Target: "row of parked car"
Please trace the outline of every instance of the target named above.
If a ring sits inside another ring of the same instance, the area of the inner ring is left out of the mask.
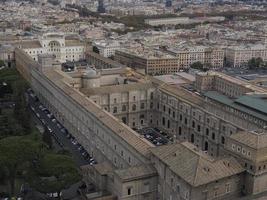
[[[168,135],[164,135],[163,132],[158,129],[154,128],[144,128],[146,129],[142,129],[138,131],[140,134],[144,135],[145,138],[152,143],[157,146],[159,146],[167,144],[170,140],[166,137]]]
[[[71,135],[68,131],[55,117],[44,105],[40,104],[38,107],[40,111],[44,113],[51,122],[55,124],[62,134],[64,134],[71,142],[74,146],[76,146],[78,151],[80,152],[84,159],[88,161],[90,165],[98,164],[97,163],[97,161],[86,151],[82,145],[78,143],[74,136]],[[42,123],[53,136],[60,146],[63,146],[58,137],[52,129],[45,120],[46,119],[41,118],[41,116],[32,105],[31,108],[39,119],[40,119]],[[34,95],[29,95],[32,96],[36,96]],[[30,92],[33,93],[33,91]],[[36,99],[37,98],[33,99],[36,100]]]

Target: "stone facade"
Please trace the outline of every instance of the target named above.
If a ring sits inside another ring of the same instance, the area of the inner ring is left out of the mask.
[[[246,116],[238,113],[233,113],[228,116],[230,112],[219,107],[214,100],[208,101],[206,97],[190,92],[180,87],[175,87],[167,85],[150,77],[146,78],[137,73],[126,71],[120,76],[104,73],[116,81],[116,85],[103,77],[97,87],[85,86],[81,84],[74,88],[74,80],[71,76],[52,68],[41,72],[37,70],[38,64],[34,61],[21,50],[16,49],[15,53],[16,57],[17,68],[31,84],[37,95],[44,104],[99,163],[105,162],[112,166],[109,172],[101,175],[104,181],[98,186],[113,193],[120,199],[156,199],[155,195],[160,199],[234,199],[242,194],[254,195],[266,191],[265,177],[266,147],[267,142],[252,146],[255,142],[263,140],[266,133],[259,134],[249,130],[264,129],[266,122],[252,121],[248,123]],[[157,127],[170,134],[175,138],[174,142],[179,144],[170,144],[157,148],[135,132],[130,127],[141,128],[146,126]],[[188,162],[193,171],[200,173],[196,180],[202,180],[199,182],[193,182],[184,175],[183,165]],[[239,146],[246,146],[246,155],[250,154],[250,159],[240,155],[240,151],[232,151],[233,141],[239,141]],[[200,85],[200,92],[214,88],[214,82]],[[221,87],[221,91],[226,95],[238,97],[247,91],[239,93],[223,91],[228,87]],[[249,90],[261,92],[262,88],[256,88],[251,85]],[[225,81],[229,83],[229,77],[217,76]],[[189,163],[191,157],[202,162]],[[137,176],[126,177],[134,172],[139,172]],[[208,77],[207,81],[214,81],[214,77]],[[168,159],[166,158],[174,155],[176,159]],[[189,155],[179,159],[182,154]],[[86,78],[96,78],[94,75]],[[77,80],[84,78],[77,76]],[[248,140],[241,138],[253,138]],[[126,82],[132,80],[131,84]],[[265,112],[264,108],[261,112]]]

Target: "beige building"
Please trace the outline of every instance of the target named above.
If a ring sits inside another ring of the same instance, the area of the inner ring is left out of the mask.
[[[195,47],[186,47],[179,49],[168,49],[167,51],[177,57],[179,61],[179,64],[180,68],[189,68],[193,63],[197,62],[201,62],[204,66],[204,67],[213,68],[222,68],[224,65],[224,49],[215,47],[197,46],[193,46]]]
[[[171,74],[175,73],[179,71],[179,59],[167,53],[164,53],[158,50],[145,49],[139,48],[138,50],[134,50],[130,51],[125,49],[117,50],[116,50],[114,58],[114,60],[123,64],[129,67],[131,67],[137,69],[142,69],[144,70],[146,74],[152,75],[163,74]]]
[[[234,46],[226,48],[226,59],[228,63],[229,63],[231,67],[243,67],[247,66],[248,61],[252,58],[257,58],[259,57],[263,59],[263,61],[267,61],[267,44],[263,45],[261,44],[257,44],[259,45],[250,45],[238,46]]]
[[[265,165],[267,161],[265,141],[266,137],[267,113],[266,90],[220,73],[207,73],[196,76],[196,89],[200,92],[196,93],[179,86],[172,86],[152,77],[141,75],[129,69],[108,69],[104,70],[84,69],[69,73],[65,73],[48,64],[44,67],[36,62],[20,49],[15,49],[15,56],[17,68],[26,79],[30,81],[33,89],[42,102],[57,118],[89,153],[95,157],[99,164],[94,166],[85,166],[84,170],[87,180],[95,183],[99,190],[104,190],[116,196],[119,200],[133,199],[137,200],[148,199],[177,200],[184,199],[192,200],[207,199],[236,199],[244,195],[263,195],[266,190],[266,177],[267,171]],[[150,127],[157,128],[169,134],[174,138],[173,142],[159,147],[151,143],[131,128],[137,128]]]
[[[206,47],[202,46],[196,46],[198,47],[176,49],[158,50],[143,49],[141,48],[131,51],[123,49],[124,50],[117,50],[115,54],[115,60],[130,67],[138,69],[139,68],[144,69],[146,73],[151,75],[166,74],[172,74],[176,73],[181,69],[185,69],[190,67],[193,63],[197,62],[201,62],[205,67],[210,68],[222,68],[224,65],[224,50],[219,48]]]
[[[159,186],[158,191],[159,195],[159,199],[193,199],[197,200],[220,199],[220,198],[227,199],[236,199],[240,194],[242,186],[244,168],[234,159],[229,157],[214,159],[203,152],[198,150],[195,146],[187,142],[178,144],[174,144],[152,149],[152,159],[159,174]]]

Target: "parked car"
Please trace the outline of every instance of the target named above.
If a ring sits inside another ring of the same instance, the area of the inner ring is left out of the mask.
[[[54,118],[53,114],[49,113],[48,112],[47,116],[49,119],[53,119],[51,118],[55,119]]]
[[[60,131],[65,134],[67,134],[67,130],[65,128],[61,128]]]
[[[63,127],[62,126],[60,123],[57,123],[57,126],[59,129]]]
[[[47,124],[46,123],[44,119],[41,119],[41,121],[43,124]]]
[[[72,139],[71,140],[71,141],[73,145],[77,145],[78,143],[76,139],[74,138]]]
[[[51,134],[52,130],[48,125],[47,127],[48,130]]]

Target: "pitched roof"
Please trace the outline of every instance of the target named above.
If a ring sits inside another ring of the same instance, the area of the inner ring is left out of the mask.
[[[119,120],[111,114],[102,109],[101,107],[96,104],[79,91],[70,86],[68,83],[70,81],[71,77],[68,78],[64,77],[63,73],[57,70],[49,70],[44,73],[48,79],[53,82],[55,86],[59,87],[63,92],[83,108],[87,112],[89,112],[95,117],[99,120],[115,134],[128,144],[127,145],[143,156],[147,159],[150,153],[149,148],[155,146],[149,142],[145,139],[140,137],[141,136],[124,124],[119,122]]]
[[[145,164],[147,165],[142,165],[131,167],[126,169],[116,170],[115,173],[118,177],[124,181],[124,182],[133,180],[138,179],[144,177],[149,177],[157,175],[157,171],[156,170],[153,166],[152,164]]]
[[[238,142],[246,145],[252,148],[257,149],[266,148],[267,146],[267,133],[265,132],[247,131],[243,131],[232,135],[230,137]]]
[[[217,159],[213,159],[201,151],[197,150],[193,144],[186,142],[184,143],[169,145],[153,148],[151,149],[152,153],[168,166],[175,174],[191,185],[195,187],[206,184],[227,177],[235,175],[240,173],[244,170],[240,164],[232,157],[223,158]]]

